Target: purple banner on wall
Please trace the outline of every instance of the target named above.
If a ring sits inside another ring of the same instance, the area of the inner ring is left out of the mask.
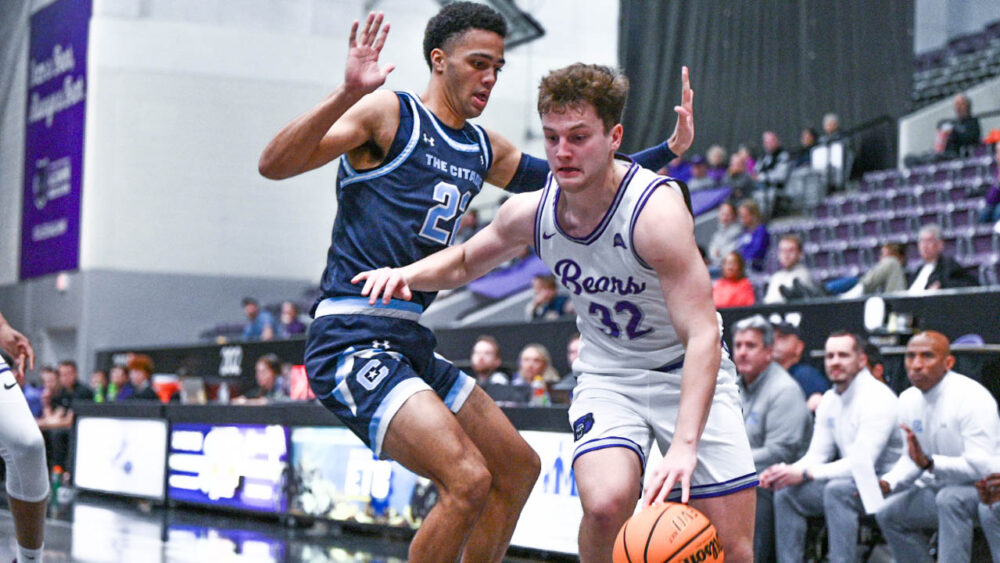
[[[91,0],[59,0],[31,16],[27,91],[24,190],[22,217],[20,278],[26,279],[64,270],[73,270],[79,267],[81,198],[83,165],[88,29],[91,13]]]

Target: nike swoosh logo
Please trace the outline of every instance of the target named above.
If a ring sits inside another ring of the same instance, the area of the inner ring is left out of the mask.
[[[556,234],[554,233],[544,233],[543,231],[542,238],[546,240],[547,240],[551,238]]]
[[[9,385],[5,384],[4,386],[5,390],[9,390],[17,386],[17,384],[16,382]]]

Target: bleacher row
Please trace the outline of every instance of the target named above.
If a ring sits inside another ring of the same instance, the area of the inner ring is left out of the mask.
[[[1000,237],[991,224],[978,224],[977,216],[984,203],[984,195],[997,177],[996,162],[988,154],[907,169],[893,169],[868,173],[847,192],[829,196],[805,217],[770,226],[772,241],[765,272],[778,270],[776,247],[781,236],[790,232],[802,237],[805,260],[815,278],[822,281],[863,274],[878,261],[880,245],[893,242],[907,245],[908,268],[915,268],[919,262],[916,241],[920,227],[934,223],[941,227],[946,253],[977,272],[981,285],[997,285],[1000,281]],[[751,275],[755,286],[766,285],[769,273]]]
[[[1000,20],[989,25],[981,32],[956,38],[943,48],[919,55],[916,59],[912,96],[915,107],[923,106],[956,93],[990,78],[1000,75]]]

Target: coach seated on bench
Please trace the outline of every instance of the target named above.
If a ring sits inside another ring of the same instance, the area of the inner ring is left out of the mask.
[[[771,466],[760,474],[761,486],[775,490],[775,524],[778,561],[784,563],[799,563],[803,561],[808,516],[825,516],[829,542],[829,561],[834,562],[857,562],[858,522],[862,507],[852,476],[852,464],[873,460],[876,475],[886,472],[900,455],[902,444],[897,429],[897,398],[889,388],[875,379],[865,367],[865,357],[859,337],[848,332],[837,332],[828,337],[825,346],[825,367],[833,388],[825,393],[817,409],[813,433],[807,453],[792,465],[780,464]]]
[[[734,329],[733,344],[733,358],[739,377],[743,414],[756,470],[761,472],[773,464],[792,462],[804,453],[811,434],[812,418],[801,388],[787,371],[772,359],[775,334],[771,324],[759,314],[737,322]],[[754,560],[762,562],[775,560],[773,491],[758,487],[757,492],[754,544]]]
[[[1000,418],[995,400],[987,389],[975,381],[951,370],[955,363],[947,337],[937,331],[924,331],[912,337],[906,348],[904,361],[908,377],[913,386],[899,396],[900,425],[908,450],[879,482],[884,494],[891,494],[876,518],[897,562],[916,563],[933,560],[928,553],[924,530],[938,529],[938,561],[969,563],[971,555],[973,528],[979,501],[974,483],[985,476],[985,465],[996,452],[1000,435]]]

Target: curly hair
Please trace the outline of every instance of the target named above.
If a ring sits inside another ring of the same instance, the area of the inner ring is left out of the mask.
[[[603,123],[606,132],[621,121],[629,89],[629,81],[625,76],[611,67],[591,64],[576,63],[551,72],[540,81],[537,107],[540,117],[554,111],[560,112],[569,107],[590,103]]]
[[[470,29],[479,29],[496,33],[502,38],[506,38],[508,31],[507,23],[503,16],[488,6],[474,2],[462,1],[448,4],[429,20],[426,27],[423,44],[424,56],[429,68],[432,67],[430,55],[434,49],[441,48],[450,40]]]

